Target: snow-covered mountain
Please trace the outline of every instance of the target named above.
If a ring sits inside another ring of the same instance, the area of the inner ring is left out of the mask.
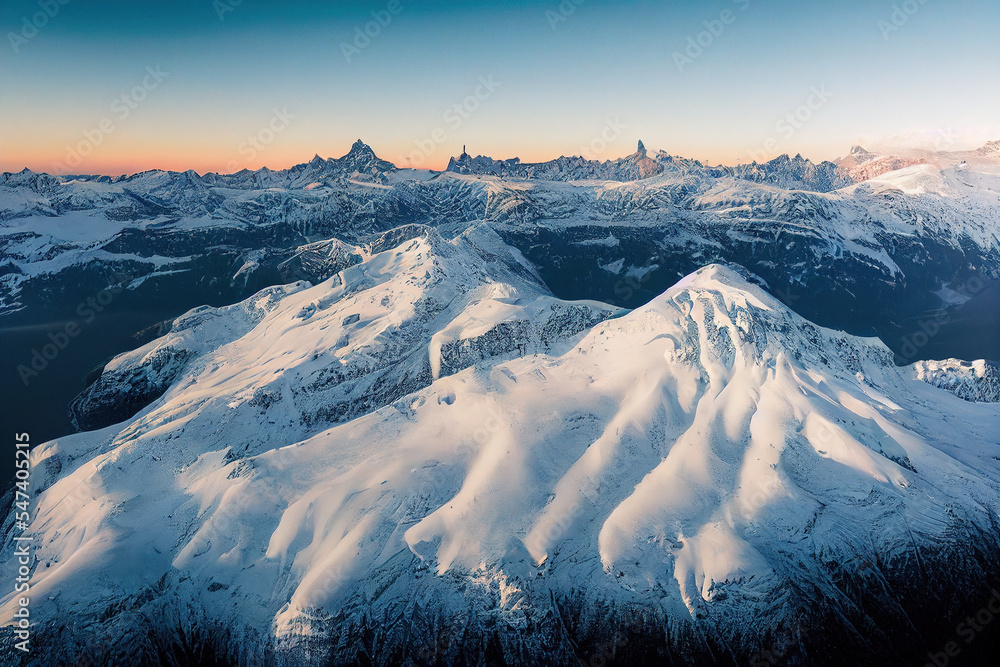
[[[481,159],[460,157],[449,172],[396,170],[359,142],[340,160],[316,160],[281,172],[259,171],[228,175],[152,172],[114,179],[66,179],[24,172],[0,177],[1,312],[11,313],[32,304],[54,310],[57,297],[73,305],[122,276],[148,281],[150,286],[197,283],[202,297],[231,302],[290,277],[280,267],[310,243],[336,238],[349,245],[362,245],[389,229],[412,223],[431,225],[450,237],[483,220],[532,260],[559,297],[597,299],[629,306],[638,305],[699,266],[711,262],[735,262],[752,270],[801,315],[856,332],[879,332],[899,352],[905,332],[896,325],[945,304],[937,294],[994,283],[1000,253],[1000,164],[983,156],[978,163],[953,161],[950,153],[857,183],[840,175],[835,166],[784,156],[765,164],[715,167],[661,153],[649,158],[644,147],[622,161],[586,162],[583,172],[570,167],[582,157],[518,167],[502,176],[489,175],[499,162],[483,157],[482,174],[456,174]],[[942,350],[946,356],[969,356],[966,351]],[[67,283],[80,289],[64,294]]]
[[[76,401],[72,419],[60,415],[113,355],[145,342],[162,323],[195,306],[233,304],[267,287],[302,280],[317,283],[358,261],[381,235],[400,226],[422,223],[449,239],[483,222],[528,259],[552,293],[565,300],[596,300],[622,307],[637,308],[704,264],[717,262],[743,265],[795,312],[817,323],[861,335],[878,334],[903,364],[922,359],[1000,359],[1000,273],[1000,166],[988,160],[958,162],[953,154],[841,188],[833,164],[816,165],[797,156],[737,167],[709,167],[697,161],[641,150],[622,164],[654,159],[664,170],[640,180],[554,180],[392,168],[359,142],[344,158],[308,162],[283,172],[265,170],[225,176],[156,171],[124,177],[56,177],[26,172],[0,175],[0,342],[9,352],[8,378],[25,385],[17,412],[43,403],[60,406],[41,429],[49,438],[81,425],[98,426],[127,415],[134,403],[126,400],[109,412],[96,408],[85,394]],[[90,339],[50,365],[37,356],[49,339],[29,332],[59,329],[72,322]],[[109,296],[115,297],[101,318],[88,300]],[[137,393],[154,395],[159,384]],[[130,338],[140,328],[151,332]]]
[[[521,163],[519,158],[498,160],[485,156],[472,157],[464,152],[458,157],[450,159],[446,171],[463,174],[496,176],[502,178],[534,179],[552,181],[600,180],[627,181],[645,179],[663,172],[665,167],[656,160],[648,157],[646,148],[640,139],[635,153],[624,158],[604,161],[590,160],[580,157],[564,157],[541,163]]]
[[[308,381],[289,390],[313,406],[300,415],[307,424],[347,419],[371,411],[487,357],[548,351],[558,341],[614,314],[617,309],[595,302],[562,303],[548,295],[533,267],[485,226],[473,227],[449,243],[431,228],[413,225],[388,232],[360,252],[365,261],[336,272],[329,280],[339,287],[299,308],[292,322],[323,330],[324,343],[299,360],[311,362],[295,371]],[[165,392],[198,357],[230,344],[258,326],[271,310],[284,302],[285,295],[308,284],[301,282],[267,289],[247,301],[219,310],[201,307],[175,320],[169,334],[110,362],[99,379],[75,400],[71,408],[78,427],[91,428],[121,421]],[[279,401],[288,378],[275,377],[276,385],[265,382],[254,394],[253,401]],[[310,341],[297,341],[283,330],[275,334],[294,348]],[[284,360],[277,377],[293,372]]]
[[[872,153],[860,146],[854,146],[851,150],[849,155],[836,161],[838,170],[853,181],[861,182],[876,178],[886,173],[919,164],[926,164],[927,160],[921,156],[901,156],[893,154],[881,156]]]
[[[631,313],[596,303],[554,299],[525,259],[482,223],[449,241],[429,228],[409,227],[379,239],[356,264],[313,286],[302,282],[265,290],[232,307],[198,309],[178,318],[169,334],[113,361],[89,394],[93,404],[112,404],[140,381],[166,390],[138,414],[112,426],[47,442],[31,454],[40,492],[31,526],[38,548],[32,579],[37,664],[86,659],[128,662],[205,647],[247,662],[433,664],[691,661],[752,664],[763,655],[812,664],[917,659],[947,638],[951,616],[975,602],[1000,561],[1000,404],[966,401],[929,383],[925,367],[897,367],[884,344],[815,326],[789,310],[736,269],[707,265]],[[17,602],[7,593],[0,612],[8,620]]]
[[[604,161],[590,160],[580,157],[564,157],[541,163],[521,163],[518,158],[499,160],[486,156],[472,157],[465,153],[449,161],[446,171],[460,174],[554,181],[577,181],[594,180],[627,182],[649,178],[666,172],[675,175],[693,175],[710,178],[736,178],[753,182],[769,184],[788,189],[799,189],[827,192],[856,182],[831,162],[816,164],[797,155],[793,158],[783,155],[761,165],[756,162],[734,166],[709,166],[699,161],[677,157],[660,150],[652,159],[640,139],[636,152],[624,158]]]
[[[106,332],[155,326],[80,369],[95,368],[82,392],[57,371],[36,372],[29,389],[69,408],[77,433],[35,447],[33,615],[38,624],[35,662],[240,659],[244,663],[420,664],[721,662],[809,664],[920,660],[952,639],[953,617],[979,607],[1000,574],[1000,408],[995,361],[1000,358],[1000,155],[992,144],[965,153],[875,154],[858,147],[836,165],[783,156],[764,164],[715,167],[658,151],[602,162],[566,157],[540,164],[461,155],[443,172],[395,168],[359,140],[345,157],[227,175],[153,171],[116,178],[22,173],[0,175],[0,333],[23,336],[9,359],[27,363],[38,332],[73,321]],[[4,527],[4,568],[13,564],[10,521]],[[0,597],[0,622],[8,622],[17,601]]]
[[[897,145],[887,150],[872,152],[860,146],[854,146],[848,155],[835,161],[837,169],[843,176],[856,182],[863,182],[887,173],[907,168],[911,166],[927,164],[941,168],[956,165],[982,170],[994,171],[1000,163],[1000,141],[992,141],[975,150],[935,150]],[[939,143],[948,144],[945,134],[940,139]]]

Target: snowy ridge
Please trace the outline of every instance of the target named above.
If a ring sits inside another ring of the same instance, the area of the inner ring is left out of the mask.
[[[543,163],[521,163],[518,158],[499,160],[485,156],[473,157],[465,153],[450,160],[446,171],[460,174],[498,177],[508,179],[526,179],[556,181],[602,180],[626,182],[646,179],[664,173],[676,176],[691,175],[704,178],[732,178],[773,185],[787,189],[801,189],[826,192],[855,183],[832,162],[823,162],[817,165],[797,154],[793,159],[784,154],[760,165],[756,162],[734,166],[709,166],[700,161],[673,156],[664,151],[658,151],[654,157],[649,157],[643,143],[639,141],[637,151],[632,155],[616,160],[597,161],[578,157],[563,157]]]
[[[78,429],[87,430],[122,421],[163,394],[183,372],[189,360],[240,338],[257,326],[266,314],[278,305],[282,299],[308,286],[305,282],[269,288],[251,299],[219,310],[203,306],[188,312],[174,320],[170,333],[126,354],[118,356],[106,365],[100,377],[74,400],[70,406],[71,418]]]
[[[119,421],[166,390],[179,376],[190,359],[199,359],[193,374],[203,372],[206,358],[217,356],[218,349],[241,348],[240,340],[266,320],[278,325],[270,334],[286,361],[273,359],[275,379],[255,368],[248,376],[246,393],[252,405],[266,406],[287,396],[284,374],[293,372],[302,383],[289,389],[296,404],[295,420],[308,424],[344,420],[386,404],[444,374],[450,374],[490,356],[548,350],[562,338],[611,315],[615,309],[596,303],[565,304],[549,296],[529,265],[485,227],[472,228],[453,242],[444,241],[434,229],[415,225],[390,231],[361,250],[364,263],[351,263],[315,288],[301,282],[287,286],[270,288],[241,303],[221,309],[202,307],[176,319],[169,334],[109,363],[100,379],[77,398],[72,407],[77,422],[92,428]],[[299,328],[322,331],[320,342],[304,336],[312,352],[307,354],[295,345]],[[255,353],[244,349],[223,367],[237,368]],[[287,297],[306,289],[293,307]],[[279,306],[282,314],[264,317]],[[214,367],[210,375],[223,372]]]
[[[372,255],[321,284],[269,292],[231,309],[188,314],[167,337],[112,363],[107,372],[143,366],[152,351],[171,347],[195,352],[163,396],[127,422],[45,443],[32,452],[42,490],[30,531],[39,537],[34,610],[55,657],[69,658],[89,634],[109,638],[111,657],[149,643],[148,617],[161,618],[180,599],[195,616],[230,625],[245,658],[275,650],[294,663],[308,655],[333,662],[482,661],[491,655],[509,662],[588,660],[616,631],[632,638],[618,658],[638,660],[650,643],[688,658],[712,656],[744,664],[798,618],[844,649],[885,655],[888,635],[912,639],[917,653],[928,639],[886,610],[911,606],[907,582],[922,572],[921,596],[934,595],[927,582],[958,590],[984,566],[967,547],[996,554],[1000,479],[997,446],[1000,405],[967,402],[918,380],[919,369],[896,367],[883,344],[818,327],[798,317],[736,270],[713,264],[690,275],[641,308],[622,314],[598,303],[562,303],[547,294],[522,258],[481,224],[451,242],[416,226],[372,246]],[[790,654],[804,659],[817,649],[806,634]],[[7,593],[0,614],[6,622],[16,605]],[[640,618],[661,632],[632,634]],[[880,602],[865,605],[858,586]],[[441,631],[464,640],[438,642]]]
[[[1000,152],[996,149],[1000,142],[994,140],[975,150],[967,151],[939,150],[930,150],[901,146],[897,146],[890,150],[871,152],[860,146],[853,146],[849,155],[835,161],[838,170],[845,176],[857,182],[861,182],[916,165],[931,165],[937,168],[942,168],[959,165],[971,167],[978,170],[995,171],[1000,163]]]
[[[231,272],[209,277],[246,286],[289,259],[295,248],[332,238],[357,246],[392,228],[415,222],[436,227],[450,237],[485,219],[524,252],[538,227],[553,229],[603,227],[598,238],[606,238],[615,226],[649,230],[643,253],[651,256],[662,246],[708,261],[732,261],[764,274],[770,261],[785,283],[808,282],[806,257],[822,263],[846,257],[881,274],[862,282],[899,280],[897,268],[916,263],[921,276],[908,276],[910,282],[957,282],[963,266],[988,267],[1000,248],[998,162],[985,158],[961,164],[953,153],[934,154],[921,164],[879,175],[859,185],[840,177],[830,162],[816,165],[798,156],[735,167],[712,167],[661,152],[650,158],[644,147],[630,157],[576,169],[573,157],[518,168],[496,176],[494,167],[472,168],[472,157],[444,173],[394,169],[359,141],[343,159],[312,161],[280,172],[265,170],[229,175],[153,171],[120,178],[96,177],[61,178],[26,172],[0,175],[0,247],[6,259],[0,274],[0,314],[24,307],[22,292],[68,271],[155,274],[164,261],[175,261],[196,280],[205,270],[220,271],[203,250],[208,246],[231,255]],[[769,258],[755,265],[740,245],[744,240],[792,238],[804,256],[786,264]],[[947,267],[928,267],[923,255],[942,256],[955,250],[967,258]],[[611,264],[620,257],[601,256],[600,265]],[[670,282],[694,268],[683,265]],[[462,163],[476,174],[457,173]]]
[[[561,157],[555,160],[539,163],[521,163],[519,158],[500,160],[485,156],[473,157],[463,152],[459,157],[450,159],[445,171],[469,175],[489,175],[504,178],[531,179],[554,181],[600,180],[629,181],[644,179],[664,172],[664,167],[657,161],[648,157],[645,146],[639,140],[636,152],[624,158],[604,161],[591,160],[581,157]]]
[[[982,360],[967,362],[954,359],[939,361],[919,361],[914,366],[919,379],[932,385],[949,391],[965,400],[975,402],[1000,402],[1000,370],[995,365]]]

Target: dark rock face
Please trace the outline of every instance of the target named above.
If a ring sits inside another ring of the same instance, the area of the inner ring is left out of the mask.
[[[583,306],[565,306],[561,304],[554,304],[543,319],[533,321],[519,320],[501,322],[479,336],[446,342],[441,348],[440,378],[451,375],[476,364],[485,359],[503,357],[510,354],[518,356],[549,352],[554,344],[590,328],[608,317],[608,313]]]
[[[71,402],[69,409],[71,422],[79,430],[90,430],[110,425],[125,420],[163,394],[183,370],[193,353],[187,350],[172,348],[160,348],[154,352],[139,366],[131,366],[104,373],[91,385]]]

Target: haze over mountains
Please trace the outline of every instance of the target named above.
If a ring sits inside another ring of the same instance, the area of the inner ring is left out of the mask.
[[[645,149],[604,163],[566,156],[540,164],[461,154],[442,172],[395,168],[359,140],[345,157],[226,175],[155,171],[123,176],[0,175],[0,320],[11,357],[8,379],[67,407],[66,424],[31,455],[40,490],[31,529],[39,541],[33,573],[39,641],[35,662],[156,660],[198,649],[252,663],[414,664],[718,662],[911,664],[954,639],[954,618],[983,606],[1000,574],[1000,321],[1000,142],[972,151],[875,154],[858,147],[836,163],[784,156],[763,164],[716,166]],[[83,332],[38,369],[34,356],[67,321]],[[973,662],[996,647],[984,635],[962,655]],[[0,619],[9,622],[17,601],[0,597]],[[114,341],[90,352],[86,335]],[[100,312],[86,301],[108,293]],[[4,555],[14,548],[5,524]]]

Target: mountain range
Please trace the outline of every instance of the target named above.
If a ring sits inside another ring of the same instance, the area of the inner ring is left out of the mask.
[[[974,151],[880,155],[857,148],[840,161],[815,164],[799,156],[727,168],[645,150],[604,162],[562,157],[542,164],[461,154],[442,172],[395,168],[359,140],[345,157],[226,175],[155,171],[114,178],[21,173],[0,175],[0,334],[9,336],[8,379],[66,406],[65,426],[33,450],[32,664],[82,663],[399,664],[922,664],[956,639],[956,621],[987,605],[1000,577],[1000,307],[1000,155],[994,142]],[[32,358],[69,321],[83,331],[37,371]],[[983,630],[961,652],[970,665],[989,658],[998,642]],[[4,572],[14,567],[14,526],[4,523]],[[9,625],[19,602],[10,592],[0,598],[0,620]],[[60,363],[71,356],[90,372],[70,383]]]

